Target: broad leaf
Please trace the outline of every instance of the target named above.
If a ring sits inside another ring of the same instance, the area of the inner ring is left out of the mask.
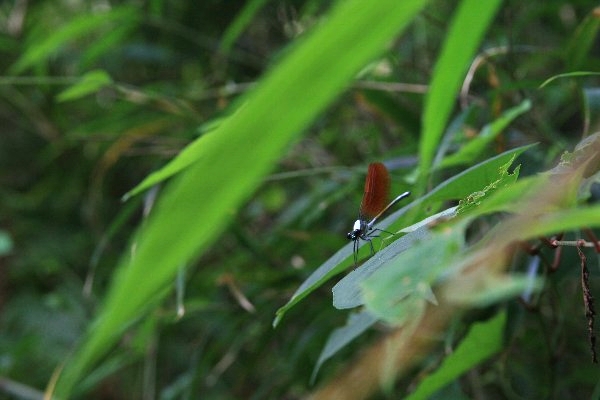
[[[364,303],[361,286],[362,282],[379,269],[386,265],[395,257],[399,254],[412,248],[420,242],[431,240],[431,231],[428,225],[439,219],[451,218],[456,213],[456,208],[454,207],[437,214],[408,228],[403,229],[401,232],[408,232],[407,234],[380,251],[373,257],[341,279],[332,289],[333,295],[333,303],[336,308],[341,309],[358,307]]]
[[[361,284],[363,298],[368,311],[389,323],[400,325],[420,311],[424,306],[426,301],[433,303],[437,303],[431,287],[444,275],[447,266],[456,255],[464,246],[464,235],[468,220],[450,226],[444,225],[422,241],[417,242],[407,250],[394,255],[386,264],[376,271]]]

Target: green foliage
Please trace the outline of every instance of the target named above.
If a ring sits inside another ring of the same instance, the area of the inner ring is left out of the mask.
[[[506,313],[501,312],[487,321],[474,323],[462,341],[457,347],[454,352],[445,359],[442,364],[437,370],[422,381],[413,393],[406,398],[409,400],[427,399],[445,386],[450,384],[462,374],[471,369],[479,363],[485,360],[501,350],[503,343],[503,334],[506,322]]]
[[[76,100],[87,95],[95,93],[111,84],[112,80],[108,74],[104,71],[98,70],[91,71],[82,76],[81,80],[63,91],[56,97],[59,102],[66,101]]]
[[[0,255],[4,255],[9,254],[13,247],[13,245],[12,241],[10,237],[6,232],[2,231],[0,231]]]
[[[198,252],[204,250],[224,228],[230,210],[246,199],[288,144],[344,87],[363,65],[383,50],[388,41],[409,22],[422,5],[423,1],[406,1],[399,6],[391,1],[379,7],[394,10],[388,19],[382,22],[375,6],[370,13],[356,12],[360,2],[346,2],[332,11],[329,21],[304,38],[260,83],[256,88],[240,101],[241,107],[213,131],[201,137],[191,145],[195,150],[189,165],[164,191],[135,242],[136,253],[123,261],[97,321],[79,351],[66,365],[59,378],[56,389],[57,397],[68,397],[75,384],[118,339],[121,333],[150,306],[161,300],[181,265],[188,263]],[[342,57],[333,57],[336,48],[356,46],[357,51]],[[356,28],[364,25],[378,27],[358,36]],[[229,179],[234,179],[238,184],[222,186]],[[195,218],[199,222],[192,227],[188,222]],[[165,247],[175,236],[178,240]],[[149,274],[148,265],[156,265]]]
[[[475,54],[490,21],[493,17],[501,2],[496,0],[483,2],[473,0],[461,2],[447,34],[447,38],[442,51],[438,58],[427,95],[423,115],[423,128],[419,151],[419,166],[423,179],[429,170],[441,136],[447,124],[454,105],[454,97],[448,94],[457,93],[465,73]]]
[[[238,14],[233,22],[228,26],[227,30],[223,35],[221,42],[221,48],[224,52],[228,52],[245,29],[249,26],[259,10],[262,8],[267,1],[265,0],[253,0],[246,3],[242,11]]]
[[[445,201],[461,199],[489,184],[491,176],[496,178],[499,170],[503,164],[512,161],[515,155],[523,152],[526,147],[509,151],[470,168],[442,183],[426,195],[416,200],[407,207],[414,207],[425,202],[430,205],[439,204]],[[312,292],[321,286],[329,279],[347,269],[352,255],[352,243],[349,243],[332,256],[314,271],[300,286],[288,302],[277,311],[277,316],[274,322],[274,327],[280,322],[286,312]],[[401,216],[407,212],[406,208],[391,215],[378,224],[379,228],[386,230]],[[412,235],[405,239],[400,238],[407,243],[403,245],[400,241],[396,246],[403,246],[406,250],[412,243]],[[410,232],[415,231],[423,225],[419,222],[414,229],[406,228]],[[420,240],[420,233],[427,230],[422,229],[413,235]],[[372,261],[370,259],[362,268],[367,269]]]
[[[598,140],[598,60],[593,50],[598,30],[597,12],[585,1],[536,4],[493,1],[388,0],[366,7],[363,1],[235,2],[152,1],[147,4],[63,1],[50,2],[7,2],[0,4],[0,47],[5,55],[0,62],[0,114],[4,120],[0,144],[0,365],[1,397],[42,398],[44,390],[58,398],[159,398],[164,399],[301,398],[333,388],[359,397],[358,387],[384,388],[390,398],[470,397],[587,398],[598,394],[598,371],[589,364],[578,252],[566,246],[554,275],[534,256],[517,250],[563,230],[566,242],[589,238],[582,229],[600,227],[600,210],[596,203],[600,164]],[[375,255],[360,242],[358,267],[344,235],[357,215],[367,162],[384,160],[392,175],[392,194],[410,190],[412,195],[375,226],[384,231],[373,240]],[[534,315],[517,304],[516,297],[534,291],[539,311]],[[591,273],[590,290],[598,298],[597,258],[584,248]],[[364,356],[381,345],[386,354],[365,369]],[[395,363],[395,345],[408,347],[409,360]],[[538,245],[541,259],[551,262],[555,250]],[[432,341],[426,347],[412,337]],[[524,272],[534,264],[544,270]]]
[[[314,381],[319,370],[324,362],[328,360],[358,337],[364,333],[378,321],[378,318],[368,312],[360,312],[350,314],[345,326],[335,329],[330,335],[319,357],[315,366],[311,380]]]
[[[78,17],[72,19],[57,30],[47,35],[43,36],[40,34],[34,36],[35,40],[12,66],[9,71],[12,74],[19,74],[30,68],[47,60],[63,46],[67,45],[72,41],[79,39],[96,32],[101,28],[105,29],[109,26],[114,25],[133,24],[136,18],[136,10],[129,6],[117,7],[109,11],[90,14],[84,14]]]
[[[476,138],[462,146],[459,151],[444,158],[436,167],[441,169],[459,165],[467,165],[472,164],[498,135],[518,116],[528,111],[531,107],[530,101],[525,100],[519,105],[508,110],[500,117],[484,127]]]
[[[494,193],[499,189],[508,186],[512,186],[518,178],[519,174],[519,166],[516,167],[513,173],[509,173],[509,169],[513,163],[515,156],[511,160],[498,169],[498,178],[491,182],[482,189],[469,194],[466,198],[460,200],[456,212],[460,214],[470,211],[472,211],[481,205],[482,201],[487,197]]]
[[[367,310],[380,319],[391,324],[402,325],[412,319],[418,320],[425,309],[426,302],[438,304],[432,288],[445,272],[447,266],[464,245],[464,224],[458,224],[452,229],[442,229],[438,232],[431,233],[419,240],[415,240],[411,247],[399,253],[392,245],[385,249],[392,249],[393,253],[384,265],[358,284],[361,288],[362,296]],[[426,255],[426,263],[422,262]]]
[[[570,40],[567,44],[564,56],[569,70],[576,70],[582,68],[593,45],[599,29],[600,27],[599,9],[595,9],[585,17]]]

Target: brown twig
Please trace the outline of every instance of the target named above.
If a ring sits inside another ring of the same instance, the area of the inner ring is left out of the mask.
[[[579,246],[577,248],[581,263],[581,280],[585,313],[588,323],[588,335],[590,346],[590,350],[592,354],[592,360],[594,363],[598,363],[596,348],[596,338],[594,330],[594,316],[595,318],[594,300],[589,287],[589,271],[587,267],[586,257]]]

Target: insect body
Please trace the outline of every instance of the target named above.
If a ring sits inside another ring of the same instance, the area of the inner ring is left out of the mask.
[[[365,182],[365,189],[359,212],[359,217],[355,222],[351,231],[347,233],[347,238],[353,241],[353,252],[355,265],[358,265],[358,255],[359,243],[361,239],[369,242],[371,249],[371,253],[374,253],[372,241],[374,226],[381,216],[385,214],[389,209],[401,200],[409,196],[411,192],[404,192],[388,203],[390,181],[389,172],[383,163],[376,162],[369,164],[368,171]]]

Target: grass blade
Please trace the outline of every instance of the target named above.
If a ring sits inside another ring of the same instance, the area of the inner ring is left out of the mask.
[[[481,1],[475,0],[466,0],[461,2],[460,6],[446,35],[447,39],[437,63],[426,100],[423,118],[423,129],[419,152],[420,158],[419,166],[421,185],[425,182],[441,137],[448,121],[455,103],[455,98],[466,71],[479,45],[485,31],[496,12],[501,2],[500,0]]]

